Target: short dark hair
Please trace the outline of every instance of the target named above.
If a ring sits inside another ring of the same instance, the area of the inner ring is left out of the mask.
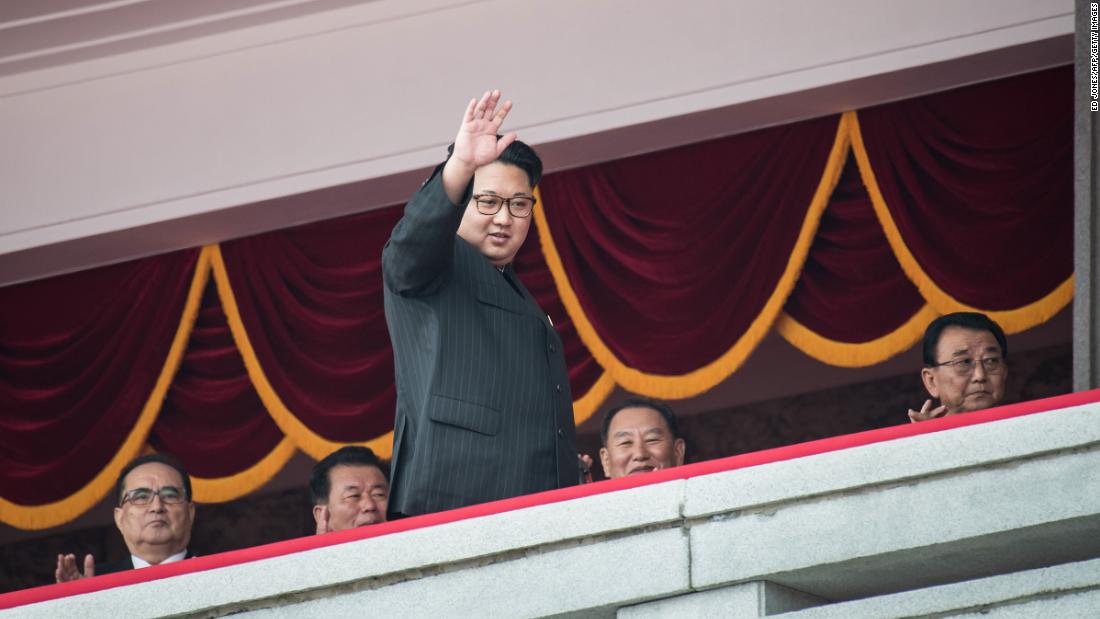
[[[645,397],[635,396],[626,399],[606,412],[603,419],[601,433],[601,441],[603,446],[607,447],[610,426],[614,417],[623,410],[629,408],[648,408],[657,411],[664,419],[673,438],[680,438],[677,425],[676,416],[668,405],[660,401]]]
[[[170,467],[177,471],[182,479],[184,496],[187,501],[192,501],[192,489],[190,477],[178,459],[168,453],[161,452],[143,455],[131,460],[121,471],[116,482],[116,495],[118,499],[118,504],[121,505],[125,488],[125,479],[130,472],[142,465],[152,463],[159,463]]]
[[[929,368],[935,367],[938,362],[936,358],[938,346],[942,333],[947,327],[957,327],[980,331],[988,331],[995,337],[1001,349],[1001,356],[1007,359],[1008,355],[1008,347],[1005,335],[1001,327],[994,321],[984,314],[975,312],[957,312],[938,317],[929,324],[925,332],[923,340],[923,357],[924,365]]]
[[[510,144],[501,154],[496,161],[517,167],[524,171],[528,177],[530,186],[534,188],[541,179],[543,168],[541,160],[532,147],[517,139]],[[453,153],[454,145],[453,143],[448,146],[447,156],[448,160]],[[498,135],[498,139],[504,136]]]
[[[312,470],[310,478],[310,488],[314,505],[326,504],[331,488],[330,471],[335,467],[340,465],[355,466],[375,466],[382,472],[383,476],[388,478],[387,472],[380,459],[370,448],[359,446],[345,446],[333,452],[315,464]]]

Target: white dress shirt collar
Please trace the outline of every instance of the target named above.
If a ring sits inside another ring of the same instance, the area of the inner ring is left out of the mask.
[[[159,564],[165,564],[183,560],[187,554],[187,550],[185,549],[182,551],[168,557]],[[132,562],[135,569],[145,568],[151,566],[148,562],[135,555],[131,555]]]

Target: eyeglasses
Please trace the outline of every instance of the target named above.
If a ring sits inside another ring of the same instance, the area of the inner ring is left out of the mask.
[[[122,505],[129,502],[136,506],[144,506],[150,504],[155,496],[159,496],[163,504],[178,504],[183,503],[186,499],[181,489],[173,486],[164,486],[155,491],[149,488],[142,487],[133,489],[125,493],[120,503]]]
[[[517,218],[525,218],[529,217],[537,200],[531,196],[517,196],[510,198],[503,198],[494,194],[476,194],[471,197],[476,203],[478,212],[485,215],[494,215],[498,213],[503,205],[506,205],[511,215]]]
[[[966,357],[932,365],[931,367],[949,366],[959,376],[968,376],[975,370],[977,363],[973,358]],[[1005,368],[1005,362],[1003,358],[994,356],[983,358],[979,360],[986,374],[995,375],[1001,373]]]

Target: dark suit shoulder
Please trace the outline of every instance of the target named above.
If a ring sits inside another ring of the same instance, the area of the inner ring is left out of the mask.
[[[95,566],[95,576],[131,570],[135,569],[132,561],[132,557],[128,556],[120,561],[97,564]],[[197,556],[189,550],[183,559],[189,559]]]
[[[95,565],[95,576],[125,571],[132,570],[134,568],[131,558],[128,556],[121,560],[113,562],[98,564]]]
[[[383,279],[388,289],[401,296],[423,296],[433,294],[443,286],[451,270],[452,250],[463,213],[463,207],[450,203],[437,172],[407,203],[402,217],[395,226],[388,241],[383,249],[382,260]]]

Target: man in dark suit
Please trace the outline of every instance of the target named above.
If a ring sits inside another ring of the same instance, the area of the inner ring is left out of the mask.
[[[177,460],[167,454],[157,453],[138,457],[121,470],[116,488],[119,504],[114,511],[115,521],[131,556],[118,562],[95,564],[92,555],[86,555],[83,562],[85,571],[81,574],[73,554],[59,555],[55,575],[56,581],[61,582],[177,561],[190,557],[187,549],[195,514],[195,507],[191,500],[191,484],[189,476]]]
[[[529,231],[542,164],[533,150],[510,133],[501,137],[497,132],[512,106],[508,100],[497,109],[500,91],[493,91],[469,102],[449,157],[411,199],[383,252],[385,312],[395,356],[397,403],[389,505],[391,516],[422,514],[576,484],[579,474],[571,396],[561,342],[546,316],[517,277],[511,264]]]

